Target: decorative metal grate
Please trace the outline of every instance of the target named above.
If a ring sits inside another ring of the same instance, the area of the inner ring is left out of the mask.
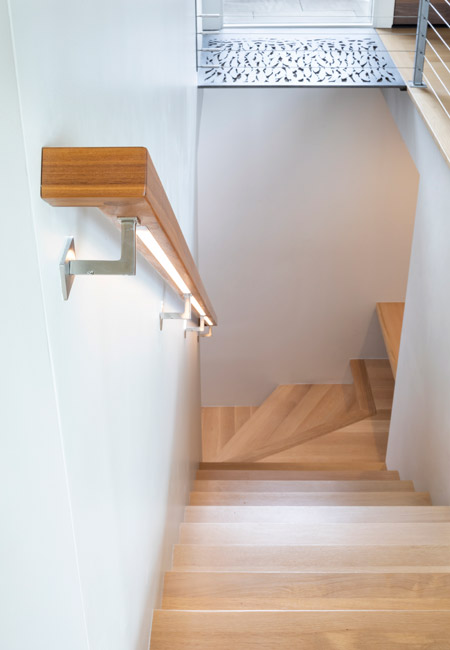
[[[225,34],[204,36],[199,69],[199,87],[216,86],[322,86],[374,86],[405,87],[405,84],[379,37],[374,33],[369,36],[356,37],[338,36],[326,36],[308,37],[297,34],[288,38],[273,35],[269,36],[254,35],[238,36]]]

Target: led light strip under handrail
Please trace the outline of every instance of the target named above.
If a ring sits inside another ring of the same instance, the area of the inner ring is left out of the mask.
[[[138,249],[180,296],[190,295],[191,305],[208,326],[217,325],[217,319],[175,215],[147,150],[142,147],[124,147],[120,148],[43,148],[42,155],[41,197],[53,206],[76,207],[97,207],[120,227],[120,219],[135,217],[138,221],[136,232]]]
[[[176,285],[180,292],[184,295],[192,293],[164,251],[149,230],[145,227],[139,226],[136,231],[137,235],[150,252],[164,269]],[[194,296],[192,296],[190,301],[192,306],[197,312],[200,317],[204,317],[205,322],[211,327],[213,323],[202,308]]]

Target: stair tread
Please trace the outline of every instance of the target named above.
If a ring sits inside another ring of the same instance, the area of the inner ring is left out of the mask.
[[[302,573],[280,572],[265,573],[251,572],[171,572],[165,574],[163,609],[207,610],[261,610],[284,609],[299,610],[322,609],[442,609],[450,609],[450,572],[408,573]]]
[[[353,427],[346,427],[308,441],[264,458],[264,461],[273,463],[286,462],[328,462],[332,459],[334,463],[341,462],[346,462],[351,459],[356,469],[363,462],[385,462],[388,439],[388,421],[384,431],[378,430],[367,430],[367,419],[361,421],[362,426],[360,430]]]
[[[269,522],[300,523],[305,524],[321,522],[387,522],[396,523],[418,521],[416,522],[450,521],[450,507],[446,506],[294,506],[187,506],[185,510],[185,522],[204,522],[208,523],[219,522]]]
[[[433,523],[399,523],[394,526],[390,523],[318,523],[313,526],[306,526],[302,524],[280,523],[182,523],[180,527],[180,543],[204,545],[217,544],[226,545],[230,544],[285,545],[349,545],[363,545],[377,543],[381,545],[405,545],[409,543],[416,545],[440,545],[450,542],[450,523],[443,522]]]
[[[174,546],[173,563],[174,570],[207,571],[294,571],[298,572],[321,571],[372,571],[390,567],[397,572],[400,567],[412,567],[416,570],[431,567],[450,570],[450,539],[446,545],[414,545],[410,544],[389,546],[378,544],[364,545],[330,545],[326,546],[308,545],[297,546],[291,545],[200,545],[178,544]]]
[[[421,611],[352,611],[348,612],[338,611],[226,611],[222,612],[155,610],[151,643],[151,650],[200,650],[205,649],[228,650],[232,647],[241,650],[272,650],[275,646],[279,650],[331,648],[342,650],[353,650],[360,647],[366,650],[379,650],[385,648],[391,650],[422,650],[426,647],[440,649],[448,648],[450,633],[450,617],[447,612]]]
[[[319,492],[367,491],[371,492],[380,491],[414,491],[413,481],[393,480],[338,480],[334,481],[316,480],[205,480],[194,480],[193,491],[229,492],[233,491],[242,492],[258,491],[265,492],[288,492],[292,491]]]

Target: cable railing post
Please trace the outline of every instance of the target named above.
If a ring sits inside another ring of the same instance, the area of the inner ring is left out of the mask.
[[[430,0],[420,0],[417,26],[415,55],[413,79],[411,83],[412,87],[427,87],[423,80],[427,35]]]

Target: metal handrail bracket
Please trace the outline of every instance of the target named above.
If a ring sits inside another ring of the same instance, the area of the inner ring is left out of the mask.
[[[208,338],[212,336],[212,326],[208,326],[205,332],[205,318],[201,316],[200,321],[200,325],[197,327],[186,327],[184,335],[186,339],[187,332],[192,332],[197,333],[197,337],[203,337]]]
[[[160,330],[164,329],[163,328],[163,323],[165,319],[179,319],[187,321],[191,319],[192,315],[191,294],[184,294],[184,310],[182,313],[176,312],[164,312],[164,311],[160,313]]]
[[[68,299],[76,275],[136,275],[136,228],[137,218],[120,218],[121,228],[121,256],[119,260],[80,260],[76,259],[74,237],[68,237],[65,244],[59,266],[60,270],[62,292],[64,300]]]

